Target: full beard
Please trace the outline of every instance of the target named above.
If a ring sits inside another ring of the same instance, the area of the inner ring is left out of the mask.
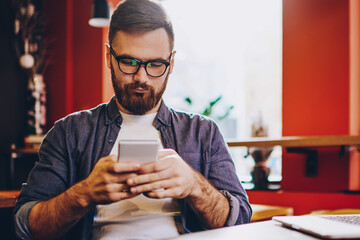
[[[111,75],[112,83],[115,93],[117,99],[120,105],[132,114],[137,115],[143,115],[148,112],[155,108],[161,99],[166,87],[169,75],[169,73],[167,74],[164,82],[159,92],[156,93],[154,87],[150,86],[145,83],[140,84],[139,82],[128,83],[123,86],[120,85],[120,80],[116,78],[112,65],[111,66]],[[140,87],[149,91],[146,93],[137,93],[132,90]]]

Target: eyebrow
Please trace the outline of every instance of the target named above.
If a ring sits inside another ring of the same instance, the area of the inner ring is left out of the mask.
[[[121,55],[116,55],[116,58],[120,57],[123,58],[135,59],[140,60],[145,62],[150,61],[169,61],[167,60],[162,58],[148,59],[143,60],[143,59],[136,58],[127,54],[123,54]]]

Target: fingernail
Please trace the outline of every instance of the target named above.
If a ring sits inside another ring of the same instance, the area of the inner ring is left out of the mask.
[[[132,179],[128,179],[127,183],[128,181],[128,185],[133,185],[134,184],[134,180]]]
[[[137,192],[136,188],[130,188],[130,190],[132,194],[136,194]]]

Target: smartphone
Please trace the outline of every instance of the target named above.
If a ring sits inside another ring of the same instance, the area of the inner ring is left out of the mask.
[[[120,161],[124,162],[129,161],[136,161],[140,163],[141,164],[143,164],[157,160],[160,143],[159,140],[120,140],[119,143],[118,158],[118,162]]]

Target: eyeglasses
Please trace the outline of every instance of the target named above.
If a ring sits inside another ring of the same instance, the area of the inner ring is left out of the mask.
[[[111,46],[110,47],[110,52],[118,63],[118,65],[119,69],[122,73],[131,75],[132,74],[136,74],[139,70],[142,64],[143,65],[144,65],[146,73],[150,76],[153,77],[160,77],[165,73],[167,69],[170,64],[172,53],[170,54],[169,61],[161,60],[156,60],[142,61],[131,57],[125,56],[116,56]]]

